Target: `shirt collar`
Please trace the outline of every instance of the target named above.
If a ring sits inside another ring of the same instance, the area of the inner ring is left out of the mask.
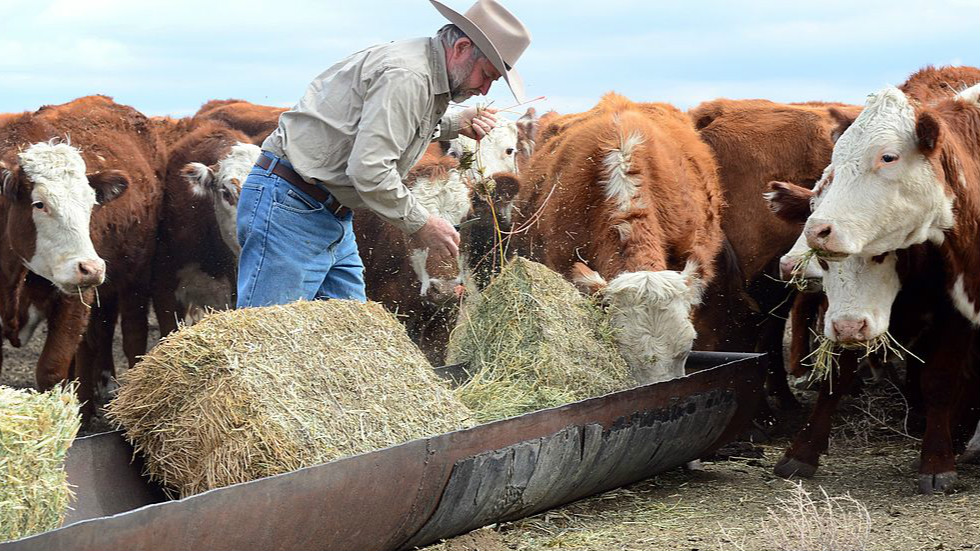
[[[441,41],[438,37],[430,38],[429,58],[429,62],[433,78],[433,90],[435,95],[448,94],[450,90],[447,65],[446,64],[446,53]]]

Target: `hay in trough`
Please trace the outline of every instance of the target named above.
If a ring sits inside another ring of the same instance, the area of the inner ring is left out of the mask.
[[[162,340],[136,367],[123,374],[117,398],[108,405],[108,417],[125,428],[127,437],[145,457],[149,476],[186,496],[219,487],[284,472],[469,426],[469,412],[440,381],[418,348],[409,340],[402,325],[378,304],[331,300],[214,313]]]
[[[16,539],[60,527],[72,496],[64,467],[65,455],[80,427],[79,405],[75,395],[75,385],[64,388],[59,385],[50,391],[43,393],[0,386],[0,541]]]
[[[509,263],[483,292],[468,299],[460,316],[460,321],[451,336],[448,353],[449,363],[466,363],[472,376],[456,393],[481,422],[504,418],[595,396],[633,386],[626,363],[618,352],[607,316],[592,300],[583,296],[564,278],[540,264],[518,258]]]

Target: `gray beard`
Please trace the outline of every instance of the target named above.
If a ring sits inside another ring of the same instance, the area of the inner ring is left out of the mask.
[[[462,103],[471,98],[474,94],[468,90],[464,91],[462,87],[465,80],[470,74],[476,62],[476,58],[472,57],[462,66],[457,67],[455,70],[449,70],[448,75],[449,79],[451,100],[456,103]]]

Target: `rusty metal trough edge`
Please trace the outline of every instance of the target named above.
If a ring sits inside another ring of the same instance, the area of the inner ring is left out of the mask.
[[[75,549],[398,549],[424,545],[490,523],[517,518],[645,478],[702,456],[731,440],[749,421],[761,396],[764,354],[713,354],[720,365],[671,381],[647,385],[449,433],[437,435],[295,471],[214,490],[180,500],[154,503],[112,515],[82,520],[42,534],[0,544],[0,551]],[[704,431],[694,450],[681,447],[664,459],[663,442],[657,443],[644,461],[632,453],[664,427],[693,427]],[[536,462],[547,457],[576,467],[591,484],[576,487],[543,478]],[[152,493],[147,482],[129,477],[124,483],[147,495],[134,497],[115,489],[124,499],[149,499]],[[483,499],[464,504],[450,502],[466,484],[476,488]],[[594,456],[601,449],[613,450],[617,457],[586,464],[586,447]],[[506,478],[482,486],[488,472]],[[472,518],[452,511],[470,506],[474,511]],[[720,427],[704,427],[694,422],[707,421]],[[486,497],[505,487],[509,491],[494,497]]]

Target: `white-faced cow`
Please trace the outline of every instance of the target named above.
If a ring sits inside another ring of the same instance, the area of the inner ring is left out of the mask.
[[[154,305],[162,336],[176,329],[178,321],[194,321],[206,309],[225,309],[234,306],[237,272],[237,262],[240,250],[236,235],[236,209],[241,186],[260,153],[259,147],[252,144],[244,134],[213,121],[191,121],[185,134],[169,144],[163,212],[158,233],[158,248],[154,263],[153,293]]]
[[[131,366],[146,349],[150,271],[162,194],[159,170],[162,165],[162,150],[145,116],[104,96],[90,96],[62,105],[44,107],[36,112],[19,115],[0,126],[0,142],[5,220],[0,258],[5,281],[18,288],[22,266],[51,283],[48,292],[57,295],[47,302],[48,337],[37,367],[37,383],[42,390],[68,378],[73,356],[75,360],[75,375],[81,379],[80,396],[86,403],[86,413],[92,413],[98,402],[105,399],[105,385],[113,374],[112,339],[117,317],[122,319],[124,349]]]
[[[888,89],[871,97],[868,107],[839,139],[840,155],[835,151],[825,187],[813,201],[813,213],[807,223],[806,238],[810,245],[842,259],[824,266],[823,285],[828,302],[823,330],[826,337],[843,344],[863,343],[880,336],[887,330],[896,331],[891,314],[900,290],[917,300],[912,312],[929,312],[934,323],[925,340],[927,366],[922,371],[920,385],[927,413],[918,486],[923,493],[947,490],[956,479],[952,437],[956,408],[963,402],[964,374],[974,340],[977,317],[970,294],[980,255],[977,251],[980,187],[980,84],[951,98],[916,107],[898,89]],[[905,217],[902,221],[887,220],[872,228],[860,220],[873,220],[874,205],[852,204],[850,209],[827,208],[828,201],[852,200],[857,195],[886,202],[896,199],[893,189],[882,188],[887,184],[919,200],[915,204],[900,196],[898,205],[881,209]],[[815,471],[816,457],[798,457],[806,446],[794,444],[776,470]],[[962,316],[951,313],[954,307]]]
[[[692,309],[699,303],[702,288],[714,275],[714,261],[722,242],[720,220],[722,200],[715,161],[709,148],[700,140],[690,120],[681,112],[666,104],[635,103],[615,94],[607,94],[595,108],[583,114],[556,116],[543,126],[521,187],[515,226],[532,225],[521,237],[520,250],[572,280],[589,292],[601,291],[612,312],[618,334],[620,350],[639,382],[647,383],[683,375],[683,366],[696,333],[690,319]]]

